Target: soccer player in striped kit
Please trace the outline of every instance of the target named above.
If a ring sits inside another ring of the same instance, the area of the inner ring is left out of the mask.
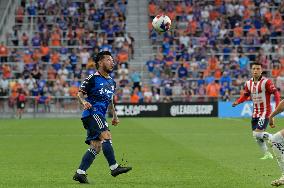
[[[280,178],[275,180],[271,182],[271,185],[276,186],[284,185],[284,129],[283,129],[272,135],[269,140],[271,146],[276,158],[281,171],[282,175]],[[269,125],[271,126],[275,126],[274,123],[274,117],[278,114],[284,111],[284,101],[283,99],[277,107],[276,107],[275,111],[272,112],[269,118]]]
[[[266,130],[269,121],[269,117],[271,113],[271,108],[270,99],[273,93],[277,107],[280,100],[280,95],[277,89],[271,80],[263,76],[262,75],[262,65],[258,63],[252,63],[251,68],[252,78],[245,83],[244,92],[232,105],[234,107],[243,102],[249,99],[249,96],[253,102],[253,111],[251,123],[253,133],[253,137],[255,138],[257,143],[262,151],[263,151],[264,155],[261,159],[273,159],[273,156],[268,150],[265,140],[271,136]],[[273,125],[270,126],[273,128]]]

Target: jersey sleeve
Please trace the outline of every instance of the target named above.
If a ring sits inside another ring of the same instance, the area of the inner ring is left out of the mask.
[[[250,92],[248,88],[247,83],[245,83],[244,89],[244,93],[240,96],[241,97],[236,100],[238,101],[236,102],[241,103],[247,100],[250,96]]]
[[[79,91],[83,92],[83,93],[88,95],[89,92],[93,81],[94,80],[92,75],[91,75],[85,79],[82,83],[79,89]]]
[[[280,102],[280,94],[278,90],[275,86],[271,80],[268,80],[266,83],[266,91],[269,93],[274,95],[276,105],[277,107]]]

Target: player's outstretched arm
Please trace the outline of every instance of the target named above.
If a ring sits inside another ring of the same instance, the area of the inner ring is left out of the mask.
[[[238,102],[236,100],[232,105],[232,107],[234,107],[238,105]]]
[[[269,124],[272,128],[275,127],[274,122],[274,117],[280,113],[284,111],[284,100],[282,100],[276,108],[270,115],[269,120]]]
[[[271,112],[270,118],[272,118],[279,114],[280,113],[284,111],[284,101],[283,99],[272,113]]]
[[[232,105],[232,107],[234,107],[241,103],[242,103],[247,100],[248,100],[248,99],[250,96],[250,92],[248,88],[246,82],[244,88],[244,92]]]
[[[113,98],[112,97],[111,104],[111,109],[113,116],[112,121],[112,125],[116,126],[117,125],[118,125],[120,121],[119,120],[118,118],[115,110]]]
[[[250,95],[249,93],[244,93],[244,94],[240,96],[241,97],[237,99],[232,105],[232,107],[234,107],[241,103],[242,103],[247,100],[248,100],[248,99]]]

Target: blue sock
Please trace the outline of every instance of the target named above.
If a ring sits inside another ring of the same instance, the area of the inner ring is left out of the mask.
[[[90,167],[94,160],[97,153],[96,153],[95,149],[89,148],[86,152],[83,157],[80,165],[79,168],[80,169],[84,171],[85,171]]]
[[[110,139],[107,139],[103,141],[102,146],[103,153],[108,162],[109,166],[115,165],[116,163],[115,157],[114,155],[114,151],[112,145],[112,143]]]

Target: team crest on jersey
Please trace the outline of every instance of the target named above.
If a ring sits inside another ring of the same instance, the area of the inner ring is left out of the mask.
[[[110,94],[113,94],[113,91],[107,90],[109,89],[101,88],[99,91],[101,95],[104,94],[108,94],[106,95]]]

